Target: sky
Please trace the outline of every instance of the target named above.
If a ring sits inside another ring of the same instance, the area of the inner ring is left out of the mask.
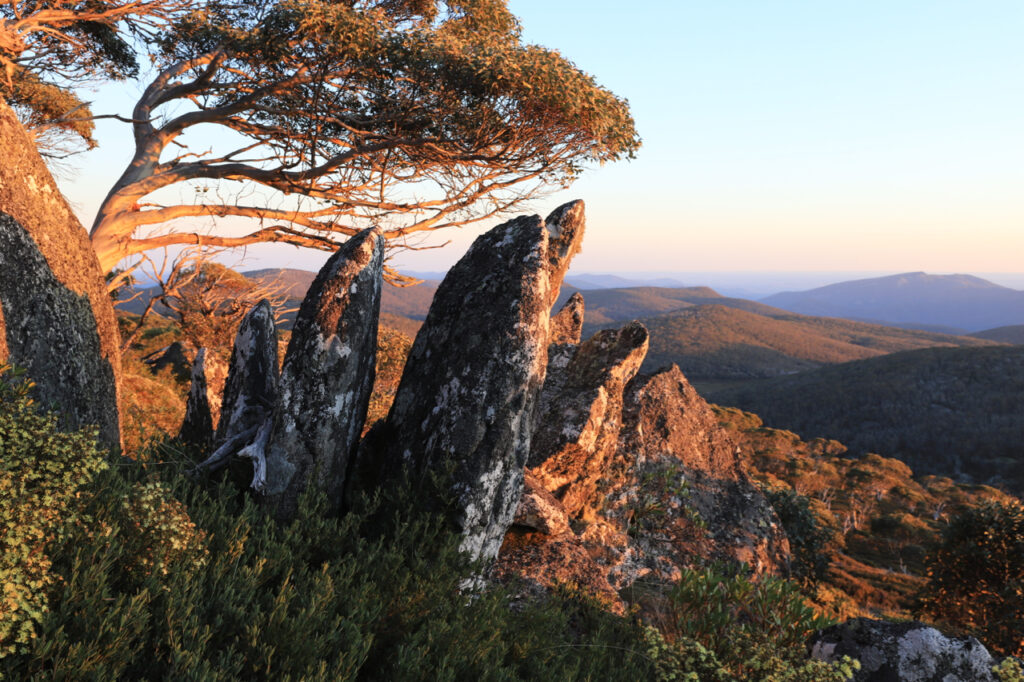
[[[647,272],[781,271],[826,273],[888,273],[921,270],[936,273],[1024,273],[1024,4],[1017,0],[954,1],[934,0],[701,0],[614,2],[599,0],[510,0],[511,9],[521,20],[526,40],[556,49],[630,103],[643,144],[636,160],[591,169],[572,188],[539,201],[532,210],[543,215],[564,201],[580,198],[587,203],[588,227],[583,251],[574,263],[574,272]],[[101,149],[79,157],[80,171],[61,185],[88,225],[101,198],[131,156],[126,125],[102,121],[97,128]],[[445,270],[490,223],[438,235],[453,242],[444,249],[400,256],[395,264],[409,270]],[[249,250],[245,267],[317,267],[325,257],[285,247],[259,247]],[[94,111],[127,113],[139,85],[106,86],[95,95]]]

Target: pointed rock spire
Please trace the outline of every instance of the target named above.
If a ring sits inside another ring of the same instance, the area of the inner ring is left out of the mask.
[[[414,343],[386,425],[376,434],[374,452],[364,451],[360,457],[377,458],[377,479],[385,483],[402,478],[423,489],[425,481],[441,479],[451,506],[444,507],[454,528],[462,535],[462,549],[476,558],[494,558],[522,495],[524,465],[528,455],[535,405],[545,372],[550,335],[549,316],[571,258],[579,249],[584,229],[583,202],[576,201],[556,209],[546,223],[537,216],[523,216],[502,224],[479,237],[441,283],[422,327]]]
[[[227,372],[226,363],[208,348],[200,348],[192,365],[190,389],[186,404],[185,417],[179,433],[179,440],[201,447],[207,447],[214,442],[214,427],[220,418],[223,391]]]
[[[278,336],[272,308],[269,302],[264,299],[251,309],[243,319],[236,334],[227,378],[224,389],[222,409],[216,437],[217,443],[223,443],[260,426],[269,416],[278,399]]]
[[[254,486],[265,494],[265,500],[280,518],[290,518],[297,508],[298,497],[312,482],[326,493],[333,508],[339,507],[351,454],[360,437],[373,384],[385,244],[382,233],[374,227],[351,237],[325,264],[310,287],[298,313],[284,361],[280,382],[280,396],[272,423],[243,454],[256,459]]]

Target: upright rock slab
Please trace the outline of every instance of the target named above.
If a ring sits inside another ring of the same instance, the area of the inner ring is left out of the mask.
[[[99,340],[99,364],[89,359],[86,364],[98,372],[88,382],[98,389],[92,393],[89,407],[58,402],[59,409],[80,413],[71,417],[71,423],[88,413],[90,422],[99,425],[101,442],[113,448],[121,444],[118,401],[121,372],[120,337],[111,301],[107,293],[104,277],[86,232],[59,191],[30,137],[7,104],[0,101],[0,210],[8,215],[27,233],[61,287],[85,300],[90,308],[91,323]],[[58,377],[65,371],[55,366],[39,374],[42,365],[37,365],[37,376],[30,375],[37,384],[37,393],[56,399],[66,392],[59,384],[44,386],[45,382]],[[54,357],[72,352],[72,348],[51,346]],[[18,296],[21,285],[15,280],[7,296]],[[20,264],[11,260],[16,268],[7,273],[16,280]],[[7,314],[8,326],[21,324]],[[25,365],[24,361],[11,354],[10,361]],[[0,361],[7,357],[0,343]],[[78,332],[67,332],[72,337]]]
[[[27,370],[27,375],[34,383],[33,394],[43,408],[56,408],[62,428],[73,430],[90,426],[98,427],[101,441],[110,446],[117,446],[120,442],[116,384],[114,367],[105,355],[89,298],[65,286],[56,276],[28,231],[10,215],[0,212],[0,358],[0,362],[9,362]]]
[[[603,330],[579,346],[565,370],[565,376],[557,396],[550,399],[548,413],[539,414],[528,463],[534,475],[561,503],[570,516],[580,515],[593,500],[598,482],[604,475],[607,463],[617,447],[622,409],[622,398],[626,385],[637,373],[647,353],[649,339],[646,327],[634,321],[619,330]]]
[[[580,343],[585,310],[584,298],[580,292],[574,292],[555,316],[551,317],[550,325],[549,344],[554,345],[576,345]]]
[[[186,403],[186,412],[179,434],[179,440],[201,447],[208,447],[214,443],[215,427],[221,416],[222,399],[227,373],[227,365],[213,350],[204,347],[199,349],[192,367],[189,394]]]
[[[325,492],[333,508],[339,508],[351,456],[361,434],[374,379],[374,367],[382,281],[385,241],[379,229],[368,229],[349,239],[318,273],[300,308],[285,357],[280,382],[280,396],[265,446],[265,480],[259,480],[261,436],[249,451],[257,458],[255,486],[265,494],[265,500],[279,518],[291,518],[297,509],[298,496],[312,483]]]
[[[262,300],[247,313],[240,324],[234,341],[228,373],[224,388],[223,399],[215,440],[220,444],[249,432],[253,432],[267,420],[278,400],[278,336],[272,308],[268,300]]]
[[[375,469],[384,484],[403,477],[419,488],[425,505],[439,506],[438,497],[449,497],[448,518],[462,537],[461,548],[473,557],[489,559],[496,555],[522,494],[524,465],[529,451],[535,404],[544,377],[549,339],[549,315],[571,257],[578,251],[584,228],[583,202],[574,202],[558,208],[545,223],[537,216],[522,216],[482,234],[442,281],[411,351],[387,421],[365,457],[380,457]],[[423,491],[423,487],[439,476],[444,491]]]

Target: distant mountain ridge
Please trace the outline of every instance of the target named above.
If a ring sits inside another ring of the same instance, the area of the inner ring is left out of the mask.
[[[987,346],[996,342],[965,336],[948,335],[838,319],[799,315],[757,304],[758,309],[752,310],[727,303],[697,304],[664,314],[638,318],[650,331],[650,348],[644,366],[649,371],[675,362],[693,380],[733,381],[792,374],[831,364],[842,363],[906,350],[933,347]],[[584,336],[599,328],[618,326],[621,321],[592,324],[588,306],[585,316]]]
[[[802,314],[861,320],[873,320],[893,324],[927,325],[975,331],[1024,323],[1024,292],[1001,286],[973,275],[931,275],[921,271],[881,277],[842,282],[801,292],[785,292],[762,298],[760,302]]]

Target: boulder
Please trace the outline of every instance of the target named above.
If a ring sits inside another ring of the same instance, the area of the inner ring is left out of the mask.
[[[221,415],[216,434],[216,442],[224,443],[246,432],[253,432],[267,420],[278,400],[278,336],[272,308],[268,300],[262,300],[247,313],[240,324],[234,341],[228,374],[225,382]]]
[[[207,348],[200,348],[192,365],[190,388],[186,404],[185,416],[178,437],[183,441],[199,447],[209,447],[214,441],[214,428],[220,419],[222,399],[227,373],[227,365],[215,352]]]
[[[121,442],[118,408],[121,372],[120,335],[105,280],[87,233],[58,189],[31,137],[24,129],[9,106],[0,100],[0,205],[0,210],[12,219],[25,232],[63,290],[81,298],[89,309],[89,316],[75,315],[98,339],[98,360],[84,358],[85,345],[66,347],[51,345],[46,353],[33,357],[29,375],[37,383],[37,394],[69,414],[67,425],[90,423],[97,425],[101,442],[111,447],[119,447]],[[19,297],[28,284],[18,282],[23,264],[13,258],[13,253],[5,252],[8,287],[6,300]],[[27,358],[16,356],[9,337],[7,343],[10,358],[0,346],[0,360],[26,365]],[[68,371],[77,376],[78,387],[64,387],[59,383]],[[8,332],[24,322],[7,310]],[[55,330],[54,334],[67,340],[87,333],[75,330],[63,332]],[[79,390],[89,397],[87,406],[69,402]],[[42,316],[48,326],[63,324],[70,320]],[[70,368],[76,363],[83,363],[77,371]],[[26,270],[31,282],[36,277]],[[29,299],[38,302],[38,294]],[[30,267],[37,267],[34,258]]]
[[[997,682],[991,670],[997,663],[982,644],[972,637],[949,637],[935,629],[919,622],[896,623],[862,618],[857,618],[818,632],[810,641],[811,657],[830,663],[846,656],[859,660],[862,666],[853,678],[855,682]]]
[[[90,298],[69,287],[57,277],[29,232],[18,220],[5,213],[0,213],[0,355],[0,361],[24,368],[34,385],[32,393],[42,408],[54,408],[59,414],[61,428],[72,430],[90,426],[98,427],[101,441],[110,446],[119,446],[120,440],[115,365],[105,353]]]
[[[555,495],[571,517],[583,514],[588,504],[594,500],[598,481],[604,476],[607,463],[618,443],[623,395],[626,385],[637,373],[648,349],[648,332],[642,324],[634,322],[618,330],[602,330],[579,346],[568,364],[558,395],[547,401],[548,412],[538,415],[528,464],[540,483]]]
[[[512,525],[553,536],[570,533],[571,529],[566,511],[560,502],[546,490],[542,483],[528,470],[524,477],[524,488],[521,500],[513,519]]]
[[[444,510],[454,529],[462,535],[461,549],[476,558],[495,558],[522,495],[524,467],[529,450],[535,405],[547,365],[550,313],[570,258],[578,251],[584,228],[583,202],[576,202],[557,208],[545,222],[537,216],[523,216],[502,224],[479,237],[441,283],[411,351],[386,424],[378,430],[362,458],[374,458],[377,482],[393,486],[400,478],[410,483],[425,506]],[[437,481],[444,490],[425,491],[425,487]]]
[[[289,519],[297,509],[298,498],[311,482],[326,493],[332,509],[339,508],[350,459],[361,433],[373,384],[385,244],[379,229],[366,229],[348,240],[325,264],[310,287],[298,313],[283,364],[279,388],[280,395],[270,428],[250,447],[240,453],[256,459],[255,487],[264,493],[266,503],[279,518]]]

